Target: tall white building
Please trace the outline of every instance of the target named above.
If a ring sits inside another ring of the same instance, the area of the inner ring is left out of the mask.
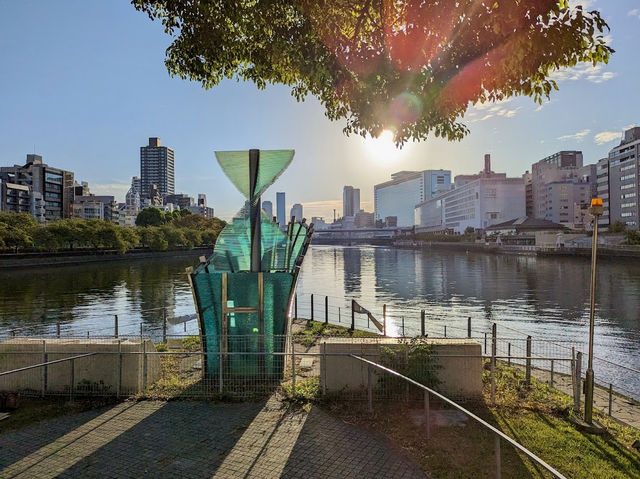
[[[285,192],[276,192],[276,211],[277,221],[281,228],[286,228],[287,224],[285,208]]]
[[[397,227],[414,226],[414,212],[416,205],[451,188],[451,170],[425,170],[423,171],[401,171],[391,175],[391,180],[374,186],[374,199],[375,219],[384,221],[387,217],[397,217]]]
[[[453,231],[457,233],[463,233],[466,228],[483,229],[496,224],[520,217],[525,216],[525,184],[523,178],[507,178],[505,173],[493,173],[490,168],[490,163],[485,155],[485,169],[477,175],[460,175],[456,177],[453,189],[422,202],[415,207],[414,216],[416,232],[438,232]]]
[[[356,215],[360,210],[360,189],[349,186],[344,186],[343,191],[343,217],[352,217]]]

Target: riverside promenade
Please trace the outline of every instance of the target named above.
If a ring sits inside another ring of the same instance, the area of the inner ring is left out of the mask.
[[[0,478],[70,478],[81,477],[104,478],[175,477],[196,478],[351,478],[382,477],[396,479],[426,477],[411,458],[381,435],[341,421],[314,405],[308,410],[287,408],[275,395],[264,401],[230,404],[195,401],[129,401],[112,406],[58,418],[0,436]]]

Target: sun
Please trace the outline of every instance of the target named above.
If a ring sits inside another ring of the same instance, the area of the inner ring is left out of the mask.
[[[369,157],[381,163],[387,163],[396,160],[403,151],[395,146],[394,141],[394,135],[392,131],[385,129],[377,138],[369,137],[365,140],[365,143]]]

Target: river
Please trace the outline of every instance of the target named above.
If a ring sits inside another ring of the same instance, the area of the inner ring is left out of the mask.
[[[306,257],[298,286],[300,316],[308,316],[310,292],[315,294],[316,314],[324,318],[324,297],[328,296],[332,322],[338,318],[338,307],[343,322],[347,321],[349,302],[344,298],[354,298],[377,317],[381,317],[382,305],[388,304],[388,333],[400,333],[403,315],[407,335],[420,333],[420,309],[426,310],[427,332],[432,336],[442,336],[446,324],[449,336],[465,336],[467,319],[471,317],[475,335],[489,330],[491,322],[496,322],[501,334],[523,339],[529,333],[532,337],[577,342],[585,352],[588,331],[589,261],[583,258],[543,258],[436,250],[407,250],[384,247],[313,246]],[[141,323],[145,331],[161,329],[161,308],[166,308],[170,334],[197,333],[196,321],[182,322],[180,317],[193,314],[195,308],[184,269],[198,260],[186,258],[156,259],[8,271],[0,271],[0,333],[18,330],[25,334],[54,333],[56,323],[61,322],[62,335],[113,334],[113,316],[118,313],[120,334],[139,334]],[[634,260],[603,260],[599,262],[595,347],[596,355],[640,370],[640,262]],[[560,354],[560,349],[550,349],[549,354]],[[640,392],[639,377],[635,388]]]

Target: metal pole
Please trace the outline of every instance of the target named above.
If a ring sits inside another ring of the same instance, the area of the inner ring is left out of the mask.
[[[493,322],[492,329],[492,333],[491,370],[491,403],[495,406],[495,398],[496,386],[495,375],[496,365],[497,343],[497,324]]]
[[[314,296],[315,295],[311,294],[310,315],[310,318],[313,322],[314,318]]]
[[[353,331],[355,328],[355,317],[354,304],[355,302],[352,298],[351,303],[351,330]]]
[[[525,377],[526,385],[529,386],[531,381],[531,362],[532,340],[531,336],[527,336],[526,345],[526,366]]]
[[[60,323],[58,323],[60,322],[56,323],[56,337],[59,338],[60,338]]]
[[[447,335],[447,327],[448,326],[444,325],[444,336],[446,339]]]
[[[581,403],[581,387],[582,379],[581,381],[582,358],[582,352],[577,352],[576,363],[576,396],[575,401],[576,407],[576,411],[580,411]]]
[[[486,355],[487,351],[487,334],[485,331],[484,336],[484,352]]]
[[[114,315],[114,337],[117,338],[118,338],[119,331],[118,330],[118,314]]]
[[[255,195],[257,187],[260,157],[260,150],[256,149],[249,149],[249,205],[251,240],[251,272],[261,272],[261,260],[262,256],[261,251],[261,205],[260,196]]]
[[[495,461],[496,465],[495,478],[497,479],[501,479],[501,450],[500,437],[497,435],[495,435]]]
[[[508,366],[511,366],[511,344],[509,341],[508,346]]]
[[[425,336],[425,309],[421,310],[421,335],[424,336]]]
[[[295,394],[296,384],[296,379],[295,358],[295,345],[292,340],[291,343],[291,349],[292,355],[291,353],[292,371],[292,396],[296,395]]]
[[[593,419],[594,372],[593,367],[594,326],[596,287],[596,271],[598,228],[599,213],[594,214],[591,260],[591,277],[590,300],[589,335],[589,347],[588,364],[586,373],[585,396],[585,413],[584,417],[586,422],[591,424]]]
[[[338,307],[338,321],[340,324],[341,320],[341,309],[342,308]]]
[[[468,317],[467,322],[468,339],[469,338],[473,337],[472,336],[471,317]]]
[[[612,414],[612,408],[613,392],[613,388],[611,383],[610,382],[609,389],[609,393],[608,410],[608,414],[611,418]]]
[[[373,372],[371,367],[367,365],[368,379],[367,385],[368,391],[368,411],[373,414],[373,392],[372,388],[373,384],[373,380],[372,376]]]
[[[323,344],[322,368],[322,373],[323,377],[322,386],[323,396],[325,396],[327,387],[326,384],[326,372],[327,366],[326,345],[326,341],[324,341]]]
[[[143,341],[143,372],[142,391],[146,390],[147,384],[147,356],[146,345],[146,341]]]
[[[296,292],[294,299],[294,316],[297,320],[298,316],[298,297]]]
[[[328,296],[325,296],[325,324],[328,324],[329,320],[329,311],[328,300]]]
[[[46,392],[47,384],[47,365],[43,365],[41,372],[41,396],[44,397]],[[42,363],[47,363],[47,356],[46,341],[42,339]]]
[[[164,310],[162,311],[163,325],[163,340],[162,342],[166,344],[167,340],[167,324],[166,311]]]
[[[119,398],[121,394],[122,374],[122,347],[121,342],[122,341],[118,340],[118,363],[117,384],[116,397]]]
[[[551,359],[550,370],[550,386],[553,387],[554,385],[554,361],[555,360]]]
[[[142,341],[143,333],[143,324],[141,321],[140,326],[140,338]]]
[[[386,331],[387,331],[386,324],[386,304],[383,304],[383,336],[385,337],[387,336]]]
[[[424,408],[425,420],[426,432],[427,440],[431,439],[430,438],[430,408],[429,393],[428,391],[424,391]]]

